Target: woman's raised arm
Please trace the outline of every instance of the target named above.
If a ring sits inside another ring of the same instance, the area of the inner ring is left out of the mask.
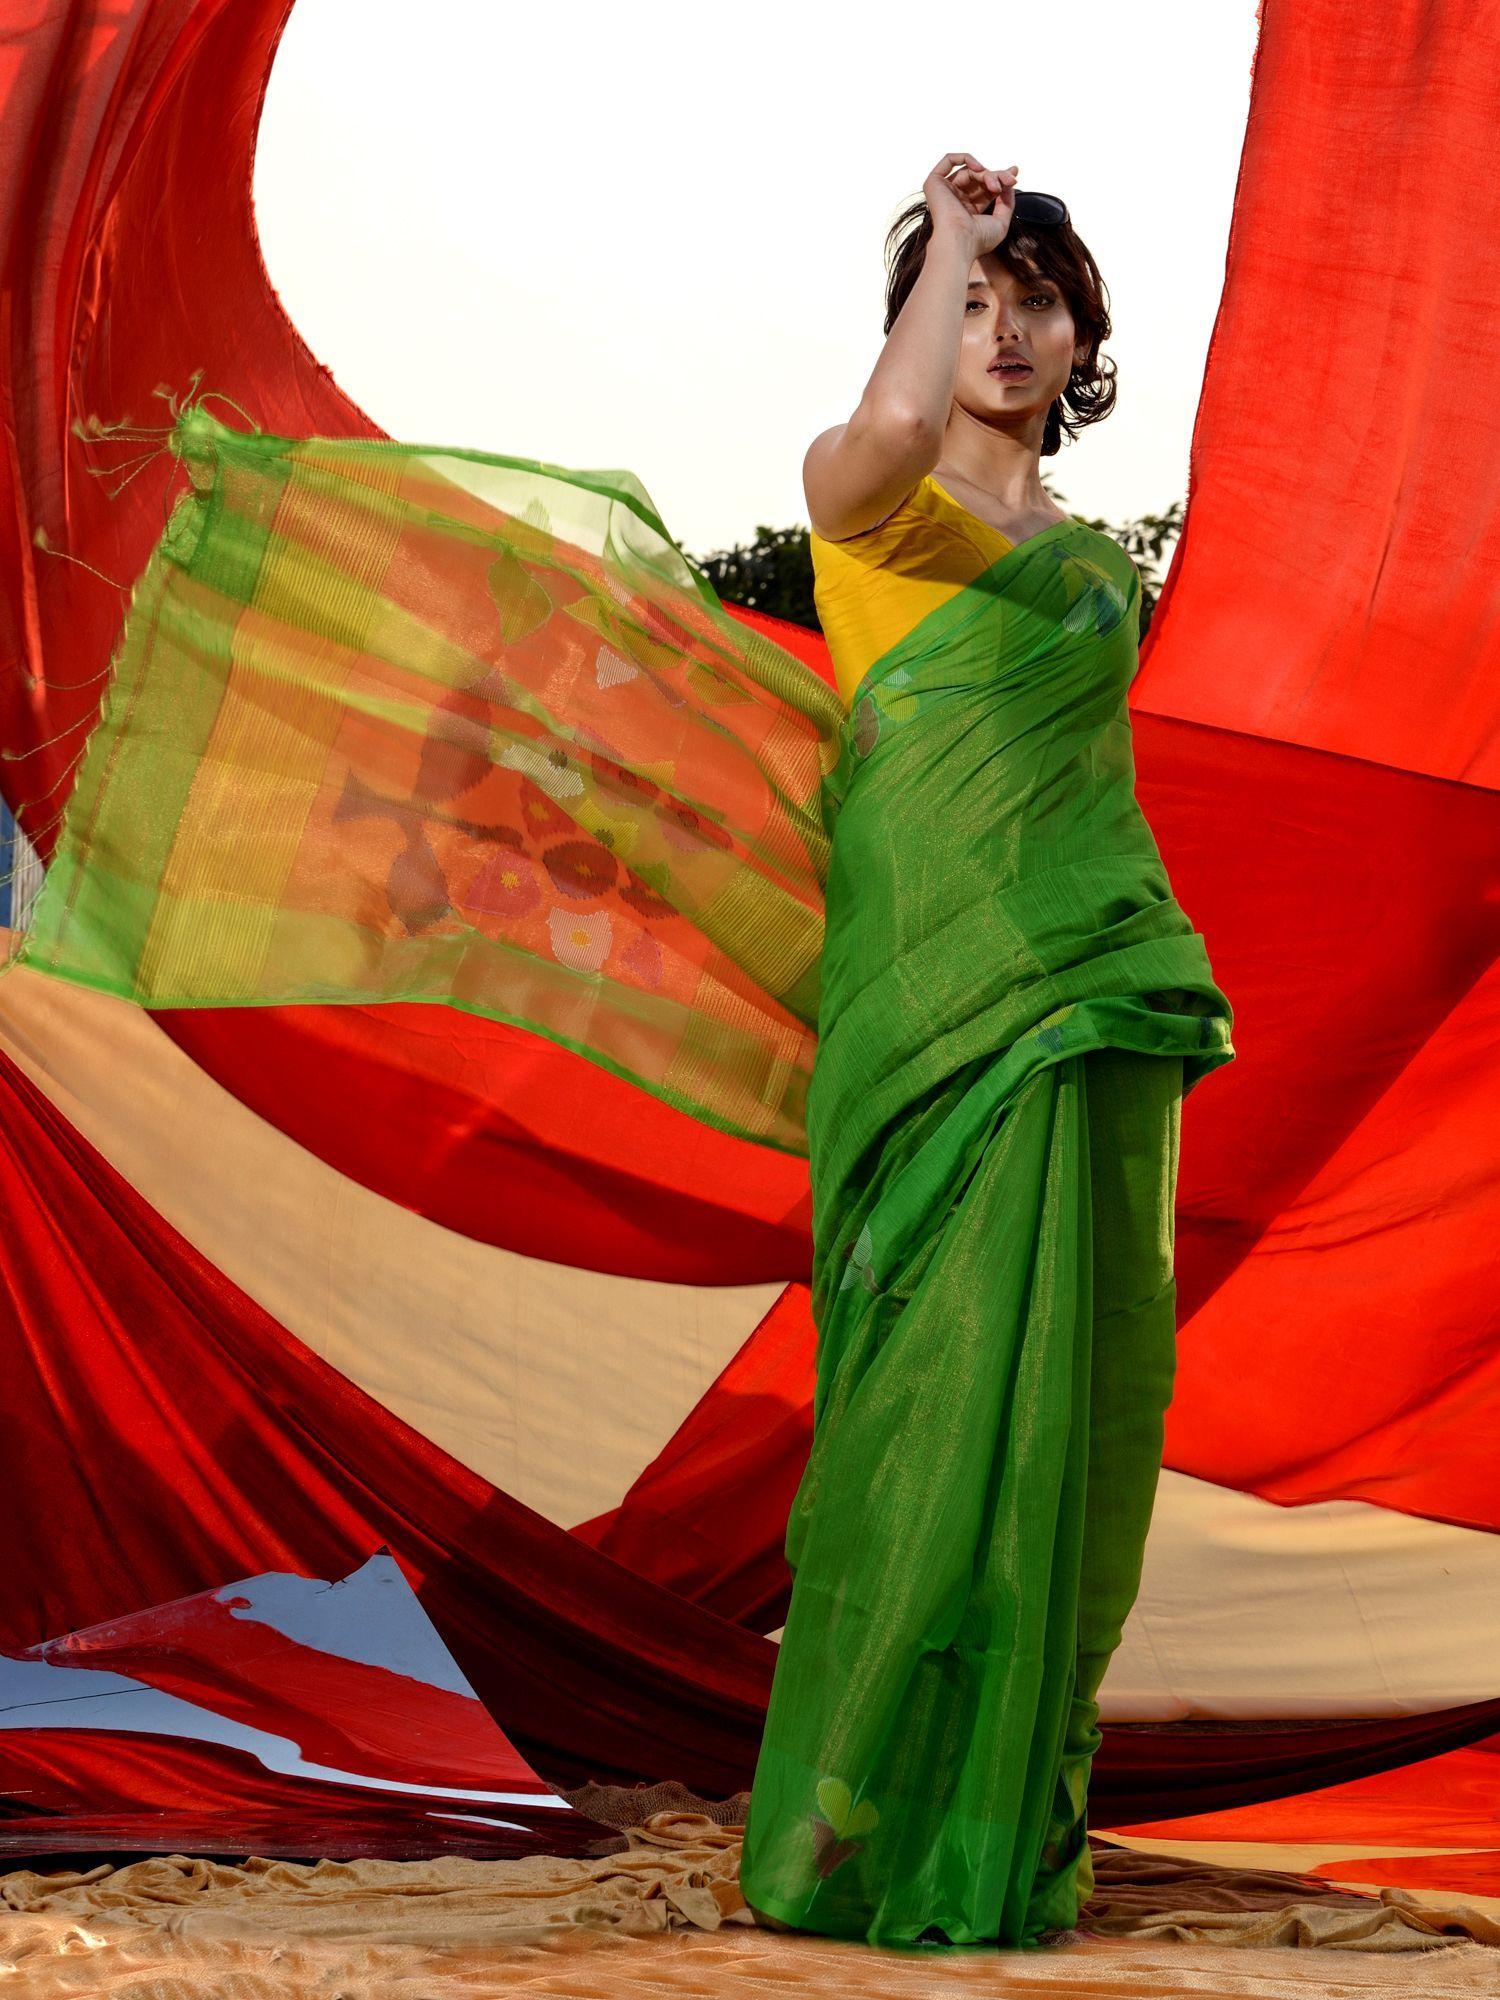
[[[968,280],[975,259],[996,247],[1010,227],[1018,168],[989,172],[971,155],[951,152],[938,163],[922,186],[933,228],[920,271],[885,341],[860,402],[850,419],[821,433],[808,449],[803,466],[804,489],[811,525],[825,540],[844,540],[883,522],[938,462],[952,405]]]

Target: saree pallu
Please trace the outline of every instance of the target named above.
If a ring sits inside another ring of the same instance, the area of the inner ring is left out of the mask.
[[[1229,1011],[1136,804],[1125,692],[1137,662],[1139,577],[1116,543],[1070,520],[1011,549],[919,622],[866,673],[850,712],[818,674],[726,613],[630,475],[388,440],[290,439],[222,426],[197,399],[161,433],[191,478],[135,587],[42,893],[15,955],[37,969],[155,1007],[427,1000],[485,1014],[544,1034],[720,1129],[810,1160],[818,1353],[813,1446],[786,1532],[795,1579],[746,1833],[742,1879],[751,1905],[793,1926],[877,1940],[1023,1941],[1071,1919],[1088,1862],[1082,1821],[1098,1681],[1137,1584],[1171,1364],[1171,1194],[1180,1096],[1232,1055]]]
[[[158,439],[190,477],[133,588],[102,702],[29,926],[12,940],[10,960],[154,1008],[425,1000],[542,1033],[721,1131],[805,1156],[805,1103],[815,1052],[827,848],[820,785],[837,758],[843,704],[815,671],[729,614],[675,544],[634,475],[391,439],[293,438],[228,426],[190,396],[168,427],[112,426],[116,443]]]
[[[1028,1943],[1072,1922],[1090,1890],[1085,1801],[1101,1677],[1138,1586],[1175,1354],[1171,1213],[1181,1096],[1232,1056],[1230,1012],[1136,802],[1126,691],[1138,664],[1139,576],[1109,538],[1067,521],[1009,550],[881,657],[857,688],[840,760],[824,791],[831,845],[818,1051],[809,1104],[818,1357],[813,1445],[787,1528],[794,1584],[747,1821],[740,1880],[752,1908],[799,1928],[873,1940]]]

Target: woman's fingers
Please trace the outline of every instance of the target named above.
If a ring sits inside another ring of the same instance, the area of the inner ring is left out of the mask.
[[[954,152],[944,155],[934,171],[954,194],[976,210],[981,210],[1016,182],[1018,165],[997,171],[986,169],[974,155],[966,152]]]
[[[943,156],[933,171],[945,174],[955,165],[963,165],[982,173],[986,171],[979,160],[973,155],[965,152],[951,152]],[[1018,174],[1018,164],[1013,164],[1010,168],[999,171]]]
[[[923,184],[924,198],[934,226],[946,232],[956,227],[973,237],[980,255],[997,245],[1007,232],[1014,206],[1014,188],[1019,172],[1018,164],[998,171],[988,169],[973,155],[964,151],[945,154]]]

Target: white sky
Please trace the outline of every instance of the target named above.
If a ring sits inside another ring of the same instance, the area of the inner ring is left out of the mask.
[[[1068,507],[1117,521],[1185,498],[1190,433],[1220,289],[1255,41],[1255,0],[1072,0],[1064,13],[1034,5],[949,10],[877,0],[765,0],[746,10],[690,0],[576,1],[555,11],[513,0],[295,0],[270,79],[254,180],[259,225],[269,273],[304,338],[354,400],[394,437],[636,473],[676,539],[694,556],[751,539],[756,526],[805,523],[801,459],[813,435],[852,411],[881,347],[885,229],[945,151],[968,149],[991,168],[1019,163],[1021,185],[1063,194],[1110,290],[1121,391],[1114,415],[1042,466]]]

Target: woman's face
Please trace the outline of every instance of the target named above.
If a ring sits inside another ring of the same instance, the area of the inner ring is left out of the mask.
[[[1064,391],[1076,358],[1076,324],[1060,290],[1049,279],[1017,277],[992,252],[973,261],[965,303],[956,396],[972,414],[987,418],[1022,419],[1034,413],[1044,417],[1053,400]],[[1029,371],[999,374],[996,363],[1013,357],[1030,363]]]

